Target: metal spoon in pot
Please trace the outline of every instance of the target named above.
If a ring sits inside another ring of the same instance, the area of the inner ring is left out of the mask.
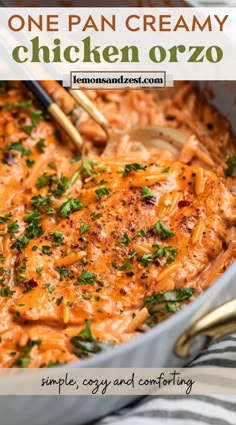
[[[97,108],[81,90],[76,90],[70,89],[69,92],[75,100],[103,129],[107,135],[107,143],[104,152],[102,153],[102,157],[108,157],[116,154],[116,150],[123,137],[127,137],[129,141],[136,142],[133,147],[135,151],[135,144],[143,145],[149,148],[152,147],[167,151],[174,155],[177,158],[188,136],[186,134],[179,130],[162,126],[153,126],[133,129],[128,132],[124,132],[118,129],[114,129],[103,115]]]

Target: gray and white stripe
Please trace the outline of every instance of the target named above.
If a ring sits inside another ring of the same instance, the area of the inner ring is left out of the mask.
[[[100,420],[92,425],[149,425],[236,425],[236,395],[230,396],[213,396],[155,396],[145,397],[138,402]],[[201,367],[205,366],[236,367],[236,333],[213,345],[207,350],[205,350],[192,361],[187,367]]]

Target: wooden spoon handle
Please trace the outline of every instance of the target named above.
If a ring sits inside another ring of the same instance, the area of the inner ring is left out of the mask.
[[[70,89],[69,92],[71,95],[80,106],[84,109],[85,109],[88,114],[103,128],[107,135],[108,137],[108,131],[111,127],[110,123],[107,120],[104,116],[98,109],[89,99],[80,89]]]

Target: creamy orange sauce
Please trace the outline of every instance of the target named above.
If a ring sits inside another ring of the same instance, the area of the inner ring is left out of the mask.
[[[63,134],[59,137],[53,124],[44,117],[36,104],[24,104],[31,98],[20,85],[4,91],[0,97],[0,124],[1,146],[0,179],[1,207],[0,240],[1,270],[0,305],[0,367],[37,367],[77,360],[78,350],[72,339],[91,323],[94,352],[101,350],[96,342],[124,343],[176,311],[197,296],[221,275],[235,258],[235,189],[233,176],[225,179],[226,159],[233,151],[233,141],[227,120],[221,117],[201,99],[203,117],[197,115],[200,96],[188,85],[181,86],[174,95],[172,103],[161,94],[120,92],[95,92],[89,94],[114,125],[127,131],[131,126],[160,125],[179,129],[183,132],[185,141],[178,157],[166,150],[139,146],[133,141],[121,140],[109,157],[100,157],[98,153],[104,145],[104,134],[84,113],[74,108],[74,103],[56,83],[43,82],[44,86],[67,113],[71,113],[85,140],[85,151],[90,159],[77,160],[72,147],[66,143]],[[158,304],[159,311],[151,311],[149,298],[156,294],[179,294],[182,287],[189,295],[173,304],[173,312],[166,300]],[[138,100],[147,108],[140,110]],[[126,110],[126,116],[122,115],[120,109]],[[85,349],[81,355],[90,354]],[[220,144],[225,144],[224,153]]]

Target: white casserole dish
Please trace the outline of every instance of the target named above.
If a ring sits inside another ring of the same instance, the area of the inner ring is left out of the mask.
[[[236,297],[236,261],[213,285],[195,301],[181,311],[131,342],[116,347],[107,352],[99,354],[92,359],[78,361],[68,366],[72,368],[78,367],[83,368],[89,367],[94,368],[127,368],[131,367],[144,368],[163,368],[180,367],[186,364],[186,359],[181,359],[174,353],[176,343],[185,330],[196,321],[201,324],[202,329],[198,330],[198,334],[207,334],[208,340],[221,337],[225,334],[236,329],[236,299],[234,305],[234,310],[229,311],[229,322],[234,318],[234,323],[228,324],[227,333],[221,323],[220,310],[216,323],[218,327],[215,332],[214,326],[208,327],[208,321],[199,322],[199,318],[217,306]],[[36,425],[51,425],[55,423],[59,425],[80,425],[105,415],[132,401],[138,396],[119,396],[0,396],[1,424],[6,425],[14,425],[17,419],[17,425],[31,424]],[[231,111],[231,120],[233,125],[234,123],[236,105],[233,103],[232,88],[236,84],[231,82],[223,83],[206,83],[215,91],[214,103],[222,113]],[[16,379],[23,379],[18,377],[8,376],[7,380],[13,387]],[[198,345],[198,352],[202,348],[207,339],[203,338],[202,344]],[[184,347],[178,346],[178,353],[183,354]],[[192,328],[194,340],[196,329]],[[222,103],[222,97],[228,100]],[[182,338],[182,342],[187,340]],[[22,380],[22,385],[26,382]]]
[[[90,360],[80,360],[68,367],[118,368],[123,367],[158,368],[183,366],[187,359],[181,359],[173,352],[176,342],[188,326],[217,306],[236,297],[236,262],[213,285],[195,301],[183,310],[135,340],[112,349],[108,352],[102,353]],[[134,400],[137,396],[132,397],[122,396],[51,396],[0,396],[0,424],[5,425],[26,425],[30,424],[35,425],[79,425],[89,422],[114,411]],[[235,101],[236,91],[236,82],[211,82],[206,85],[214,90],[215,97],[209,101],[214,103],[221,113],[225,114],[231,121],[234,131],[236,131],[236,105]],[[12,376],[7,378],[13,385],[16,377]],[[177,2],[172,2],[176,5],[182,5]],[[200,89],[204,89],[203,83]]]

